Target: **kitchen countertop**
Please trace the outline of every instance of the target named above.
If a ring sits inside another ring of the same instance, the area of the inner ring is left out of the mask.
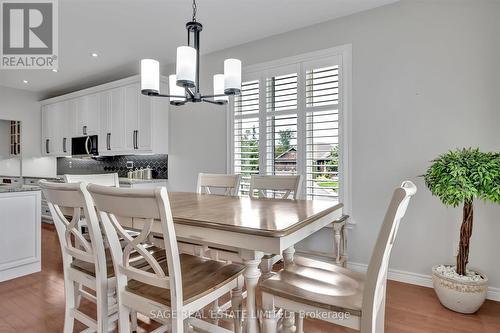
[[[41,188],[37,186],[23,185],[22,186],[16,185],[0,185],[0,194],[4,193],[19,192],[33,191],[37,191],[41,190]]]

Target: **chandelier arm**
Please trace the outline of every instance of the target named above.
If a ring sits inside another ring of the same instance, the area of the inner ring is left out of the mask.
[[[142,92],[142,94],[147,96],[154,97],[158,97],[175,98],[181,98],[186,99],[188,98],[184,95],[185,96],[175,95],[171,95],[155,93],[146,92]]]
[[[186,87],[185,89],[190,98],[194,98],[195,97],[194,93],[190,90],[191,89]],[[185,98],[187,97],[186,95]]]
[[[228,94],[223,94],[207,95],[202,95],[201,97],[202,99],[209,98],[223,97],[234,96],[238,94],[232,93]]]
[[[227,101],[216,101],[208,99],[203,98],[202,101],[213,104],[219,105],[223,105],[227,104]]]

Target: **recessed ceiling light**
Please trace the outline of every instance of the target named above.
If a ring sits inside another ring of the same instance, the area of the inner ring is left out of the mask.
[[[98,55],[97,53],[91,53],[91,56],[95,58],[99,56]]]
[[[24,85],[25,84],[26,84],[30,83],[26,80],[23,80]]]
[[[52,73],[53,72],[57,73],[59,71],[56,69],[52,69]]]

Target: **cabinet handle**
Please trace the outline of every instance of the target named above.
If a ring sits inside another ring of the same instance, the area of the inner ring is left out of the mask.
[[[66,153],[67,151],[67,144],[66,146],[67,139],[65,136],[63,139],[63,152]]]
[[[138,130],[134,130],[134,149],[138,149]]]
[[[87,135],[87,126],[83,126],[83,135]]]
[[[107,133],[107,150],[111,150],[110,143],[111,133]]]
[[[49,150],[49,139],[46,139],[46,153],[49,154],[50,153]]]

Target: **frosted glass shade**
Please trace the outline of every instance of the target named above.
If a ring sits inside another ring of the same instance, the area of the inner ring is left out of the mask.
[[[224,95],[224,74],[214,74],[213,79],[214,95],[220,95]],[[227,102],[228,100],[228,96],[215,96],[213,100],[220,102]]]
[[[173,75],[169,75],[169,95],[181,96],[185,96],[185,92],[184,88],[177,86],[177,78],[175,74],[171,74]],[[170,102],[184,102],[186,98],[174,97],[170,97]]]
[[[230,94],[239,94],[241,90],[241,61],[237,59],[226,59],[224,62],[224,92]]]
[[[141,90],[142,92],[159,94],[159,90],[160,81],[159,62],[155,60],[151,59],[141,59]]]
[[[177,48],[176,77],[177,75],[177,85],[184,87],[194,87],[196,79],[197,53],[196,49],[192,47],[186,46],[181,46]]]

